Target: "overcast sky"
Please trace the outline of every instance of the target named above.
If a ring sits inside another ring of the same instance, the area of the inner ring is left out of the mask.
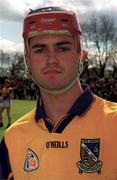
[[[23,47],[22,30],[22,26],[23,18],[29,10],[29,8],[33,9],[45,6],[60,6],[72,9],[77,13],[79,17],[87,17],[87,14],[94,12],[99,14],[106,13],[110,15],[111,15],[117,19],[117,0],[68,0],[0,0],[0,49],[7,51],[23,51]]]

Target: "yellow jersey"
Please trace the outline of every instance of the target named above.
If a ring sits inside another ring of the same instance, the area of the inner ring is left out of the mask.
[[[37,123],[35,120],[35,110],[30,112],[15,123],[6,131],[5,136],[5,142],[8,149],[9,154],[9,158],[13,175],[15,180],[38,180],[79,180],[117,180],[117,145],[116,141],[117,123],[117,104],[102,99],[96,96],[95,101],[93,101],[92,105],[83,116],[75,116],[72,120],[64,129],[61,133],[49,132],[42,118]],[[13,141],[14,137],[16,139]]]

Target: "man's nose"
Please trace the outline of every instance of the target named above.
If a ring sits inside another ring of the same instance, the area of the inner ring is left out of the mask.
[[[57,63],[58,60],[56,51],[54,50],[50,50],[49,52],[48,50],[47,57],[47,61],[49,64],[52,63]]]

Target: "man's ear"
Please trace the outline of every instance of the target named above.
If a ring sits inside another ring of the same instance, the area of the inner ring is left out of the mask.
[[[29,64],[30,60],[28,59],[30,59],[28,54],[25,54],[24,57],[26,66],[29,68],[30,66],[30,62]]]

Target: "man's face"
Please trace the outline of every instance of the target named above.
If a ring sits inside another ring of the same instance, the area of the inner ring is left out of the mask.
[[[32,38],[30,41],[29,45],[29,49],[30,53],[26,57],[27,64],[31,70],[32,75],[35,80],[43,87],[47,89],[55,90],[64,88],[67,85],[75,79],[78,70],[79,56],[74,40],[72,36],[64,35],[40,35],[42,36],[37,36]]]

